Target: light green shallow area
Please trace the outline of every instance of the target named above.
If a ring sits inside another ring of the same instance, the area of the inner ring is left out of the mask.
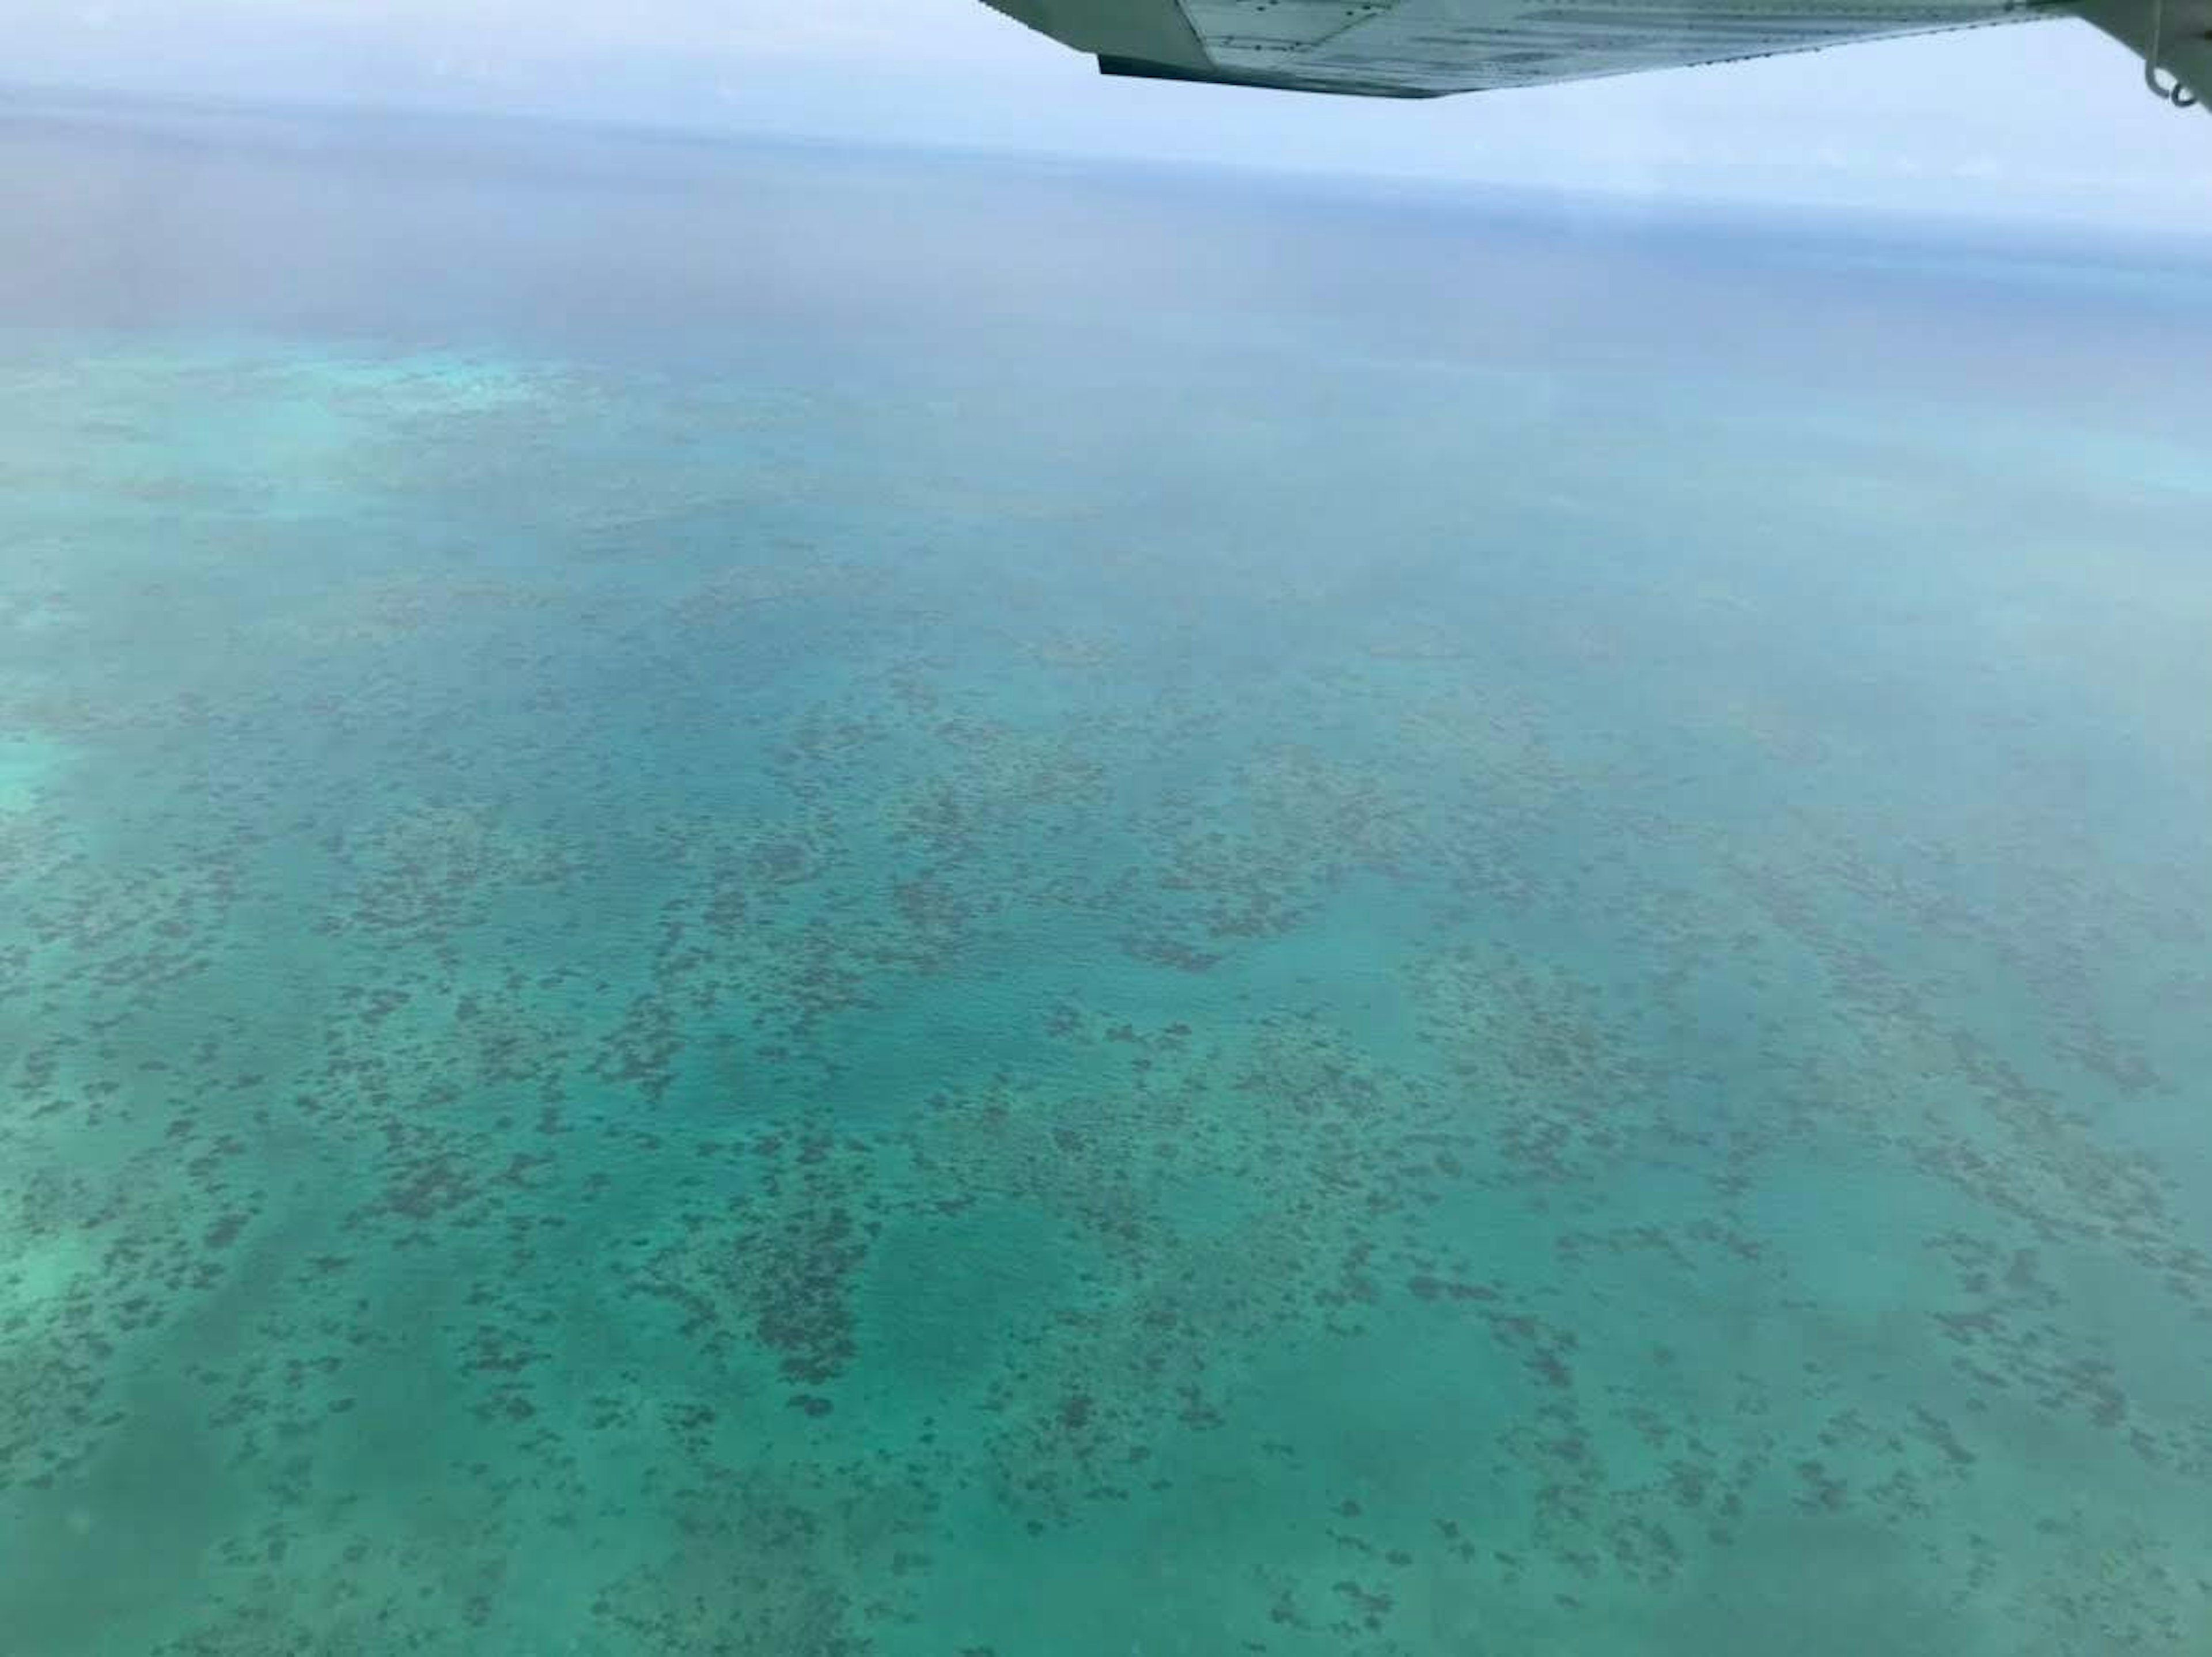
[[[2053,440],[2039,415],[1849,396],[1790,403],[1751,373],[1416,378],[1319,348],[1288,391],[1243,355],[1152,367],[909,364],[860,380],[773,362],[688,374],[541,353],[83,332],[11,338],[0,377],[0,1653],[79,1654],[1417,1654],[2034,1657],[2212,1651],[2212,585],[2197,537],[2212,497],[2154,433]]]

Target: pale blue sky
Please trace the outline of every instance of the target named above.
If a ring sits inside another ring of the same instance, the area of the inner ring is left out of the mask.
[[[0,0],[6,76],[19,82],[555,113],[670,124],[1071,153],[1195,159],[1309,170],[1431,176],[1608,190],[2212,228],[2212,118],[2165,109],[2142,91],[2136,59],[2084,25],[2065,22],[1985,30],[1755,63],[1408,106],[1103,79],[1085,59],[969,0]]]

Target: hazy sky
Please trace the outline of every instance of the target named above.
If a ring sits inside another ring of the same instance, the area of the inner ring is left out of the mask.
[[[1530,184],[2173,225],[2212,231],[2212,118],[2160,106],[2141,87],[2138,60],[2085,25],[2064,22],[1985,30],[1742,64],[1409,105],[1103,79],[1087,60],[969,0],[0,0],[0,76],[23,83],[504,110],[1044,151],[1199,159],[1314,170],[1453,177]]]

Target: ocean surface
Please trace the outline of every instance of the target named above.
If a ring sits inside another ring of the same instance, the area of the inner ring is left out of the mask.
[[[49,103],[0,117],[0,1645],[3,1657],[2202,1657],[2212,1642],[2212,258],[2184,248],[1445,191],[430,122]]]

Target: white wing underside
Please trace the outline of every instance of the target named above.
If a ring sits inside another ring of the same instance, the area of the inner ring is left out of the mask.
[[[1817,49],[1848,42],[2066,15],[2083,15],[2147,58],[2156,39],[2162,83],[2212,91],[2212,0],[988,0],[998,9],[1065,43],[1097,56],[1106,72],[1369,96],[1419,98],[1607,76]]]

